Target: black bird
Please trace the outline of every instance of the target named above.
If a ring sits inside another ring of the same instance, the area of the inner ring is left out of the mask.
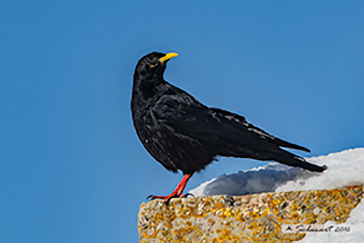
[[[188,93],[165,81],[163,77],[167,62],[178,54],[173,52],[165,54],[154,52],[141,58],[136,67],[134,75],[131,105],[133,122],[138,136],[147,151],[168,170],[173,172],[182,171],[184,176],[173,192],[168,196],[150,196],[153,198],[163,198],[167,204],[172,197],[181,197],[184,189],[189,179],[194,173],[202,170],[218,156],[249,158],[266,161],[274,161],[291,166],[301,167],[310,171],[321,172],[325,170],[326,166],[321,167],[308,162],[304,159],[281,148],[285,147],[310,152],[307,148],[285,141],[275,137],[247,122],[244,117],[221,109],[208,107],[201,103]]]

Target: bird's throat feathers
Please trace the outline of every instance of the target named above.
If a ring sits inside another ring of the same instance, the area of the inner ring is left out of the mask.
[[[146,77],[142,77],[142,78],[134,76],[134,82],[133,87],[132,100],[138,104],[138,106],[143,106],[143,103],[145,103],[144,105],[159,97],[158,93],[162,93],[163,87],[166,82],[167,81],[164,81],[163,77],[152,77],[154,76]],[[141,99],[138,101],[134,99],[136,99]]]

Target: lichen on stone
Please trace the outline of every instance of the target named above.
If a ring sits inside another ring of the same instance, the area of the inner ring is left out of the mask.
[[[282,233],[281,228],[283,224],[323,224],[329,221],[344,223],[348,218],[351,211],[360,202],[364,189],[360,186],[355,186],[341,189],[285,192],[256,194],[241,196],[213,196],[190,198],[172,199],[168,205],[163,204],[163,200],[152,200],[141,205],[138,216],[139,242],[255,242],[259,241],[268,242],[290,242],[302,239],[306,233]]]

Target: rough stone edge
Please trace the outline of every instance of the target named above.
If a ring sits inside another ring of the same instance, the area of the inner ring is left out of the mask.
[[[141,204],[138,216],[138,222],[139,242],[239,242],[243,241],[290,242],[302,239],[306,233],[282,233],[281,225],[309,224],[314,225],[323,224],[329,221],[337,223],[345,223],[352,209],[359,204],[363,195],[363,186],[354,186],[340,189],[264,193],[241,196],[216,196],[176,199],[173,199],[169,205],[163,204],[163,200],[155,200]]]

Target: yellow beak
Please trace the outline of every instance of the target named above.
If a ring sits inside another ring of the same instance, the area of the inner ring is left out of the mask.
[[[174,57],[178,56],[178,54],[173,52],[169,52],[171,53],[168,53],[164,56],[159,59],[160,62],[162,63]]]

